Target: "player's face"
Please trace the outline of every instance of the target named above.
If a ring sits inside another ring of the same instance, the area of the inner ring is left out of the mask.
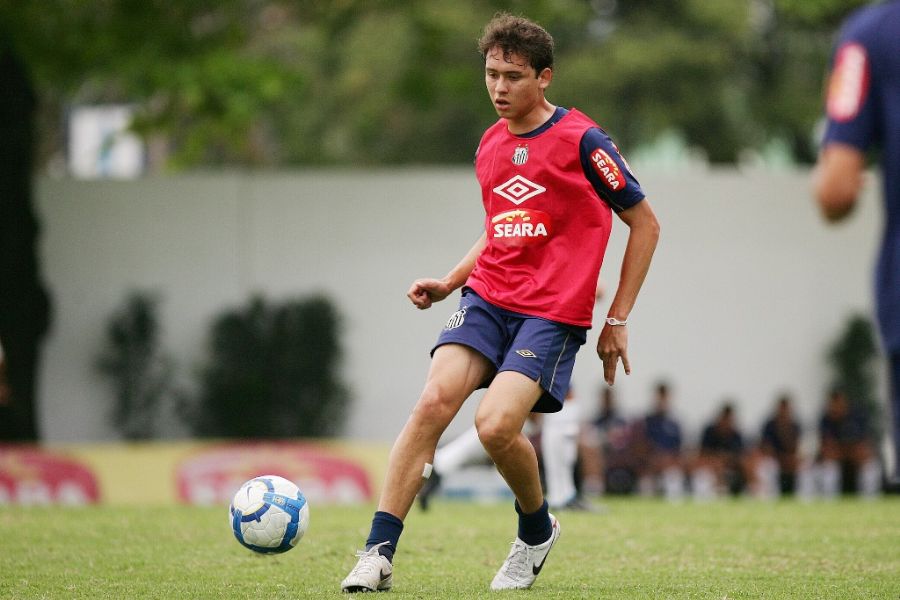
[[[537,74],[527,60],[515,53],[504,56],[503,49],[496,47],[487,52],[485,66],[485,77],[487,89],[495,109],[499,116],[515,123],[527,121],[529,116],[544,103],[544,91],[549,84],[552,77],[552,71],[548,68]]]

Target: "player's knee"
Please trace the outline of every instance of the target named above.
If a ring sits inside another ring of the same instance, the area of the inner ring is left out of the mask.
[[[413,418],[425,424],[436,426],[446,426],[452,419],[455,413],[453,400],[441,386],[433,384],[428,384],[424,389],[413,411]]]
[[[515,428],[510,421],[502,415],[484,415],[480,414],[476,416],[476,429],[481,442],[488,454],[493,455],[497,452],[501,452],[508,448],[515,440],[519,433],[519,429]]]

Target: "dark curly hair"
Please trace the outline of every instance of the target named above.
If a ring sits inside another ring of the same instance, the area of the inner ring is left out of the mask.
[[[504,60],[508,60],[512,54],[518,54],[527,60],[530,65],[535,69],[536,75],[540,74],[544,69],[553,67],[554,42],[552,36],[541,26],[525,18],[502,12],[496,14],[492,20],[486,25],[483,34],[478,43],[478,48],[484,59],[493,47],[498,47],[502,50]]]

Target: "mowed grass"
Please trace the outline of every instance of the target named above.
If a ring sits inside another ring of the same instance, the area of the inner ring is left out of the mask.
[[[867,598],[900,599],[900,499],[893,497],[871,502],[848,500],[804,504],[792,501],[765,503],[744,500],[674,505],[648,500],[609,500],[601,514],[560,512],[562,536],[531,591],[492,593],[487,589],[515,534],[515,519],[511,505],[435,502],[429,513],[411,512],[396,559],[394,586],[389,598],[533,598],[686,599]],[[24,508],[0,506],[0,598],[339,598],[341,580],[355,563],[354,551],[363,543],[373,507],[312,507],[312,526],[297,548],[281,556],[258,556],[240,546],[230,534],[225,508]]]

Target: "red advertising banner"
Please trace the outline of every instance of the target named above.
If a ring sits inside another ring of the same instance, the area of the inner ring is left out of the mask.
[[[177,464],[175,476],[178,500],[185,503],[201,505],[226,504],[245,481],[261,475],[278,475],[294,482],[312,503],[347,504],[369,501],[374,495],[368,471],[356,462],[333,452],[324,446],[305,442],[282,441],[278,442],[256,442],[228,443],[200,448]]]
[[[36,447],[17,445],[0,445],[0,504],[40,505],[53,504],[80,505],[100,502],[100,494],[97,480],[93,472],[85,465],[71,458]]]

